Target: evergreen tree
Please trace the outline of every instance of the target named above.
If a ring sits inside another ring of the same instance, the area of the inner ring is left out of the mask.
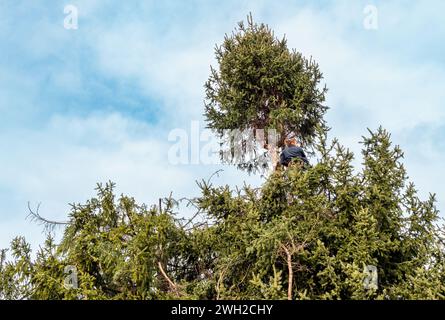
[[[205,217],[206,224],[175,218],[175,201],[170,198],[164,201],[165,209],[136,204],[133,199],[125,196],[115,197],[112,183],[97,186],[98,196],[83,205],[73,205],[61,244],[55,244],[50,236],[33,260],[29,246],[21,236],[12,242],[9,261],[2,250],[0,265],[0,296],[9,299],[246,299],[444,299],[444,238],[433,194],[426,202],[419,199],[413,184],[408,182],[401,160],[402,154],[399,148],[391,146],[389,134],[381,128],[363,140],[363,169],[355,174],[351,163],[354,155],[336,142],[326,145],[326,134],[320,134],[315,142],[320,161],[306,170],[296,166],[284,172],[275,172],[258,190],[248,187],[232,190],[228,186],[216,187],[206,180],[199,183],[203,194],[192,202]],[[78,288],[66,287],[66,266],[75,266]],[[377,270],[378,282],[373,286],[366,285],[369,265]]]
[[[258,129],[266,130],[274,128],[279,136],[268,143],[267,147],[273,162],[276,163],[277,148],[283,147],[285,136],[291,132],[295,132],[303,143],[310,145],[315,137],[317,128],[327,128],[323,117],[327,109],[324,105],[326,88],[318,88],[323,76],[313,59],[307,59],[294,50],[288,50],[286,38],[278,39],[267,25],[255,23],[250,15],[246,26],[242,21],[231,35],[226,35],[223,44],[215,49],[218,69],[211,68],[211,75],[205,86],[206,92],[205,114],[209,127],[223,138],[225,130],[249,130],[253,132]],[[253,160],[245,159],[236,159],[239,168],[251,171],[258,169],[261,164],[256,161],[260,153],[260,148],[250,145],[256,154]],[[240,145],[242,141],[228,141],[229,147]],[[271,164],[263,161],[263,167]],[[270,135],[265,134],[266,141]],[[242,136],[236,138],[243,140]]]

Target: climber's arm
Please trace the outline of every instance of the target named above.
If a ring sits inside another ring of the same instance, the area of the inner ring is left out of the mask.
[[[284,152],[285,151],[281,152],[280,157],[280,159],[279,164],[283,166],[286,166],[287,165]]]
[[[302,160],[307,164],[309,164],[309,162],[305,153],[303,149],[301,150]]]

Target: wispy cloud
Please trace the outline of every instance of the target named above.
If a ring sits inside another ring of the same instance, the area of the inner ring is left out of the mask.
[[[0,156],[0,247],[4,247],[15,234],[27,234],[34,243],[41,238],[40,228],[25,221],[27,201],[43,202],[42,210],[52,218],[64,219],[70,202],[82,202],[93,195],[95,182],[116,181],[119,191],[135,196],[140,201],[151,203],[173,191],[179,196],[197,196],[196,179],[208,177],[219,166],[172,166],[167,162],[168,132],[178,126],[188,130],[191,120],[202,120],[204,91],[203,86],[214,60],[213,49],[250,11],[258,21],[269,23],[279,37],[287,35],[289,46],[312,56],[319,62],[329,88],[328,103],[331,108],[327,116],[333,134],[359,155],[359,141],[367,127],[374,128],[381,124],[393,133],[393,140],[405,149],[408,172],[424,195],[430,191],[438,193],[440,208],[444,209],[442,181],[445,175],[442,163],[445,159],[444,99],[445,67],[443,60],[445,25],[441,16],[445,5],[438,1],[408,3],[403,1],[372,1],[379,11],[379,29],[371,31],[363,28],[363,9],[369,1],[242,1],[213,2],[209,1],[134,1],[125,5],[116,1],[80,0],[70,2],[79,8],[79,30],[63,29],[63,5],[48,1],[3,1],[0,5],[0,146],[3,151]],[[259,177],[249,177],[233,168],[227,168],[218,183],[241,184],[244,180],[257,185]]]

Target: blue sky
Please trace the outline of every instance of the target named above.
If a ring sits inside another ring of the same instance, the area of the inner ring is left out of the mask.
[[[360,164],[360,140],[367,127],[374,129],[382,125],[392,133],[393,141],[405,150],[405,163],[409,175],[424,198],[430,191],[438,194],[439,209],[444,210],[445,148],[445,18],[445,4],[442,0],[420,1],[192,1],[42,1],[0,0],[0,168],[0,247],[6,247],[14,235],[25,235],[34,245],[42,240],[41,228],[25,220],[27,201],[42,202],[41,213],[50,218],[64,220],[69,209],[68,203],[84,201],[94,195],[95,182],[116,181],[119,191],[136,197],[138,201],[152,203],[173,191],[179,197],[197,195],[197,188],[191,188],[195,180],[208,176],[221,166],[171,166],[165,158],[169,147],[168,132],[175,128],[189,129],[191,120],[202,120],[204,91],[203,86],[214,60],[213,49],[250,11],[257,21],[268,23],[279,37],[286,33],[289,46],[315,58],[319,63],[329,90],[327,119],[332,129],[331,134],[356,153],[356,162]],[[260,178],[247,176],[227,166],[217,183],[260,183]],[[64,7],[70,3],[79,9],[78,30],[64,30]],[[368,30],[363,27],[364,8],[371,4],[378,8],[378,30]]]

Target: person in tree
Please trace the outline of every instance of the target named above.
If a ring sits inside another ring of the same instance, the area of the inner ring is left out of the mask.
[[[297,160],[301,161],[305,165],[309,165],[309,162],[301,145],[297,140],[295,134],[291,133],[286,137],[285,142],[285,147],[280,156],[280,160],[279,162],[281,166],[287,167],[293,163]]]

